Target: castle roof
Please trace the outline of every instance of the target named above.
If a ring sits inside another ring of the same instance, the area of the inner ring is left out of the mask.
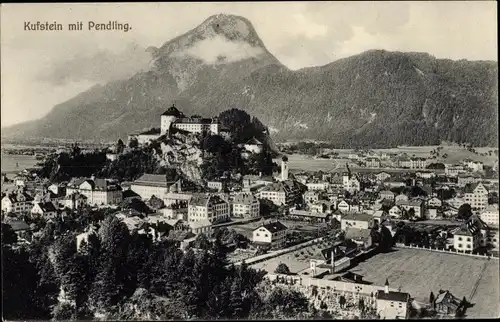
[[[174,106],[176,105],[173,105],[167,109],[163,114],[160,115],[164,116],[168,116],[183,117],[183,114]]]

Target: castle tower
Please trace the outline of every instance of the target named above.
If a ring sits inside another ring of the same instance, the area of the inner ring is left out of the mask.
[[[288,170],[289,172],[288,165],[288,160],[287,156],[283,156],[281,164],[281,180],[283,181],[288,180]]]
[[[182,113],[176,108],[174,104],[169,108],[162,114],[161,115],[161,135],[162,135],[166,134],[169,130],[171,126],[178,118],[182,117]]]

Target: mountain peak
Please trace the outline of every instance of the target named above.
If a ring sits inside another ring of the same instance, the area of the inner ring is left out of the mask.
[[[155,55],[157,59],[188,58],[193,58],[208,64],[213,64],[230,63],[253,58],[261,60],[265,60],[273,64],[281,65],[277,59],[268,51],[249,20],[243,17],[234,15],[221,13],[209,17],[196,27],[186,33],[167,42],[156,51]]]

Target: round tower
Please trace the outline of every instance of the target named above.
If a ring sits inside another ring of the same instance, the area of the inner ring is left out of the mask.
[[[283,156],[282,158],[281,167],[281,180],[283,181],[288,180],[288,170],[289,172],[288,165],[288,158],[287,156]]]

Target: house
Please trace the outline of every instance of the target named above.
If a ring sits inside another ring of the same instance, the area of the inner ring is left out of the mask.
[[[381,163],[379,159],[375,158],[367,158],[365,161],[366,167],[369,168],[380,168]]]
[[[395,205],[389,210],[389,214],[390,218],[400,218],[403,212],[403,210],[400,206],[396,205]]]
[[[187,221],[188,219],[188,201],[178,201],[175,203],[170,203],[165,206],[165,208],[162,208],[160,211],[165,218],[173,220],[180,219]]]
[[[343,176],[343,186],[344,190],[351,192],[349,193],[354,193],[361,190],[361,182],[357,176],[356,175],[352,175],[349,173],[344,173]]]
[[[389,284],[387,279],[386,281],[384,291],[377,291],[375,296],[376,300],[376,310],[381,319],[406,319],[409,317],[410,297],[408,293],[396,291],[389,291]]]
[[[498,204],[494,204],[496,205],[488,205],[479,215],[481,220],[489,226],[498,228],[499,226],[499,209]]]
[[[58,183],[60,184],[55,183],[50,185],[49,184],[48,190],[55,194],[56,196],[61,197],[66,195],[66,184]]]
[[[328,222],[330,219],[330,214],[321,212],[314,212],[301,210],[291,209],[289,217],[290,219],[301,220],[309,222]]]
[[[324,191],[328,189],[329,188],[329,184],[328,182],[318,181],[315,181],[311,182],[306,182],[306,186],[309,191]]]
[[[405,157],[400,157],[397,161],[397,165],[401,168],[410,168],[411,164],[411,160]]]
[[[211,223],[215,223],[225,221],[229,219],[229,206],[228,202],[216,195],[201,195],[197,196],[194,196],[189,203],[188,208],[188,218],[189,222],[201,221],[202,220],[207,220]]]
[[[178,180],[169,179],[166,175],[144,174],[139,178],[132,183],[130,189],[140,195],[142,199],[146,200],[152,198],[150,197],[154,195],[161,199],[169,192],[174,189],[174,186],[178,190],[181,184]]]
[[[200,234],[201,233],[209,233],[212,229],[212,224],[209,220],[205,219],[197,221],[189,222],[189,228],[192,233],[196,235]]]
[[[80,209],[87,205],[87,197],[82,194],[75,192],[74,194],[68,195],[64,197],[59,201],[62,207],[71,209],[72,210]]]
[[[1,207],[2,211],[9,213],[27,213],[32,209],[33,205],[33,198],[29,194],[22,190],[17,191],[12,193],[9,193],[3,197],[1,203]]]
[[[430,207],[442,207],[442,202],[439,198],[435,197],[433,197],[427,201],[427,206]]]
[[[349,227],[347,230],[344,238],[352,240],[355,243],[362,249],[368,249],[372,246],[372,242],[371,231],[368,229],[364,229]]]
[[[351,213],[358,212],[362,210],[360,203],[355,200],[350,200],[344,199],[346,200],[342,200],[337,206],[337,210],[338,209],[344,213]]]
[[[207,188],[218,191],[219,192],[223,191],[224,187],[225,186],[223,182],[219,181],[208,181],[207,184]]]
[[[341,222],[341,220],[344,215],[341,210],[335,210],[332,214],[332,219],[334,219],[338,221],[340,224]]]
[[[465,192],[464,196],[465,202],[469,204],[473,210],[482,210],[486,208],[488,204],[488,191],[485,186],[481,183],[477,183],[470,185],[466,185],[464,191]]]
[[[395,193],[389,190],[383,190],[379,192],[379,199],[387,199],[393,201],[395,200]]]
[[[483,176],[481,174],[477,173],[468,174],[464,174],[460,173],[462,174],[458,174],[458,177],[457,182],[458,186],[462,186],[463,187],[467,185],[468,184],[472,184],[481,182],[483,180]]]
[[[438,314],[442,314],[446,315],[455,316],[456,312],[460,305],[461,300],[453,295],[448,291],[440,290],[439,293],[435,299],[433,304],[435,309]]]
[[[439,214],[439,210],[440,208],[430,206],[432,207],[426,207],[426,217],[430,219],[436,219],[440,216]]]
[[[58,196],[51,191],[49,190],[44,191],[46,192],[41,192],[37,193],[34,197],[34,202],[52,202],[57,203],[58,201]]]
[[[281,248],[285,246],[286,240],[286,235],[288,228],[279,221],[275,221],[264,224],[260,226],[253,231],[253,243],[257,245],[268,246],[272,248]]]
[[[133,199],[141,199],[141,196],[137,193],[134,191],[130,189],[125,189],[127,190],[123,190],[122,197],[124,201],[130,201]]]
[[[472,215],[467,222],[460,226],[458,230],[453,232],[453,245],[455,249],[461,252],[473,252],[478,248],[487,244],[488,232],[489,229],[485,223],[481,221],[479,217],[475,215]]]
[[[475,172],[479,172],[484,170],[484,165],[482,162],[478,161],[467,160],[469,161],[466,163],[466,167],[472,171]]]
[[[258,175],[247,175],[243,176],[243,187],[245,188],[249,188],[255,186],[263,186],[271,184],[274,182],[272,176],[262,176],[262,174]]]
[[[413,157],[414,158],[410,158],[410,169],[425,169],[427,165],[427,159],[423,158]]]
[[[83,178],[78,179],[73,179],[68,185],[66,189],[66,195],[70,195],[77,192],[85,196],[89,205],[114,205],[119,204],[122,200],[122,190],[120,185],[114,180],[90,178],[91,179]]]
[[[391,176],[389,173],[388,173],[384,171],[381,172],[380,172],[376,174],[375,175],[376,180],[382,182],[392,177]]]
[[[398,204],[403,201],[407,201],[409,200],[408,196],[402,193],[401,193],[395,197],[395,201],[396,205],[400,205]]]
[[[434,172],[428,171],[420,171],[415,173],[417,178],[421,178],[428,179],[436,177],[436,174]]]
[[[422,200],[416,199],[411,199],[413,200],[405,201],[403,200],[398,203],[398,201],[396,204],[408,212],[411,209],[413,209],[416,218],[423,218],[425,209],[424,208],[424,203]]]
[[[348,213],[350,209],[350,205],[349,204],[346,200],[341,200],[337,205],[337,209],[344,213]]]
[[[377,210],[372,214],[373,220],[374,218],[374,223],[380,224],[387,219],[388,215],[389,214],[381,210]]]
[[[258,140],[255,137],[251,139],[244,144],[244,147],[246,151],[257,154],[261,153],[263,149],[263,143]]]
[[[312,204],[319,200],[319,193],[315,191],[311,191],[309,190],[305,192],[303,196],[304,202],[307,204]]]
[[[462,173],[466,172],[465,168],[461,165],[459,165],[445,164],[445,175],[451,177],[456,177],[461,173]]]
[[[319,200],[309,206],[310,210],[313,212],[327,213],[330,214],[335,211],[336,207],[335,206],[335,202],[327,201],[323,200]]]
[[[282,205],[286,205],[290,206],[301,202],[302,196],[303,191],[305,191],[305,187],[302,188],[300,183],[294,180],[285,180],[268,185],[264,187],[259,193],[259,197],[262,199],[267,199],[271,201],[276,205],[280,206]]]
[[[37,215],[42,216],[45,218],[54,218],[57,214],[57,210],[53,203],[51,202],[37,202],[39,203],[35,203],[31,211],[32,216],[33,215]]]
[[[83,243],[89,244],[88,243],[89,236],[94,235],[92,236],[97,236],[97,232],[94,226],[88,226],[83,233],[77,235],[76,238],[76,243],[77,251],[80,251],[82,246],[82,242]]]
[[[258,199],[254,195],[250,193],[241,192],[237,194],[234,198],[232,202],[232,216],[236,217],[255,218],[260,216],[260,203]]]
[[[341,229],[345,231],[347,229],[353,227],[351,228],[366,229],[371,229],[373,226],[373,218],[371,215],[364,213],[351,213],[353,214],[348,214],[342,217],[341,222]]]
[[[174,192],[170,192],[165,195],[163,200],[166,206],[179,203],[179,202],[183,202],[187,203],[192,199],[194,195],[193,193]]]
[[[31,228],[25,221],[21,220],[13,220],[8,222],[12,229],[19,239],[23,239],[29,241],[31,241],[31,236],[32,238],[31,232]]]

